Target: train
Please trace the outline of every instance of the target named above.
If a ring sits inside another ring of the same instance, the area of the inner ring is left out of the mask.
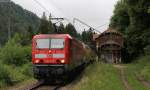
[[[41,34],[33,36],[32,43],[32,58],[33,70],[34,78],[38,79],[36,80],[49,79],[56,79],[62,77],[67,74],[79,67],[82,66],[86,65],[87,63],[92,62],[94,61],[95,55],[93,51],[87,45],[73,37],[68,34]]]

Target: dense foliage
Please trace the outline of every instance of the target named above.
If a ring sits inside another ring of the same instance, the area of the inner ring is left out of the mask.
[[[81,35],[81,38],[84,43],[90,46],[90,48],[92,48],[95,52],[96,50],[96,44],[97,43],[93,42],[93,33],[91,29],[91,28],[87,31],[83,31]]]
[[[24,41],[21,34],[15,34],[13,38],[8,41],[3,48],[0,48],[0,74],[1,72],[0,77],[0,87],[6,86],[8,85],[12,85],[16,83],[20,82],[30,77],[31,79],[32,73],[32,69],[30,61],[31,61],[31,45],[29,44],[25,46],[21,45],[23,39],[23,41]]]
[[[0,58],[4,64],[19,66],[23,65],[25,63],[29,62],[31,59],[31,54],[30,56],[31,52],[31,46],[22,46],[19,42],[21,41],[19,36],[20,35],[16,34],[13,39],[9,40],[6,44],[1,50],[0,55],[1,57]]]
[[[122,33],[123,33],[125,39],[125,43],[123,51],[124,59],[129,60],[135,59],[137,57],[146,54],[150,51],[150,19],[150,15],[149,11],[150,11],[149,7],[150,5],[150,1],[148,0],[120,0],[115,7],[114,14],[111,19],[110,27],[116,28],[116,29]]]
[[[40,20],[40,25],[38,31],[38,33],[47,34],[54,33],[54,30],[51,20],[48,20],[45,14],[45,13],[44,11],[42,18]]]
[[[39,29],[40,20],[36,15],[29,11],[28,11],[17,5],[12,2],[8,3],[0,3],[0,37],[1,35],[0,42],[0,83],[0,88],[6,86],[10,85],[14,85],[16,83],[23,81],[28,78],[31,78],[32,74],[31,59],[31,43],[32,35],[36,33],[37,33],[38,27]],[[9,31],[10,29],[10,33]],[[10,38],[9,36],[10,34]]]

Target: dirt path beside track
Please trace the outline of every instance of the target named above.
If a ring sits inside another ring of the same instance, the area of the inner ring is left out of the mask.
[[[124,68],[125,70],[126,66],[120,65],[114,65],[114,67],[118,69],[120,73],[120,77],[126,89],[127,90],[133,90],[131,86],[129,85],[125,72]]]
[[[140,74],[136,74],[137,80],[140,82],[146,87],[150,88],[150,83],[149,83],[146,81],[144,79]]]

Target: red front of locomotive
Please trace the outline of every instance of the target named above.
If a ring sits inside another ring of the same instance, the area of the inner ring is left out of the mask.
[[[66,73],[66,66],[69,64],[70,60],[70,52],[69,54],[70,48],[70,44],[71,36],[70,36],[67,34],[43,34],[39,35],[35,35],[33,38],[32,43],[32,56],[33,70],[35,78],[39,79],[43,78],[50,77],[57,75],[62,75],[65,71]]]
[[[69,63],[69,41],[70,39],[68,35],[59,35],[55,34],[57,35],[37,35],[33,37],[32,50],[32,63],[35,64],[65,64]]]

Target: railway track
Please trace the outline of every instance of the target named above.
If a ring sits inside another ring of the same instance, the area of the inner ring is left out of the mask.
[[[80,66],[81,67],[76,68],[76,71],[74,72],[69,72],[72,73],[70,77],[66,83],[60,82],[62,83],[58,82],[60,84],[48,84],[48,82],[45,83],[44,79],[43,81],[39,81],[32,85],[27,89],[24,90],[59,90],[67,85],[68,85],[74,81],[81,73],[84,69],[84,68],[88,66],[91,62],[88,63],[88,64]]]
[[[39,81],[37,82],[28,88],[26,89],[29,90],[35,90],[41,86],[44,85],[44,81]]]
[[[39,81],[37,82],[26,89],[24,90],[58,90],[62,87],[64,86],[62,85],[53,85],[47,84],[43,81]]]

